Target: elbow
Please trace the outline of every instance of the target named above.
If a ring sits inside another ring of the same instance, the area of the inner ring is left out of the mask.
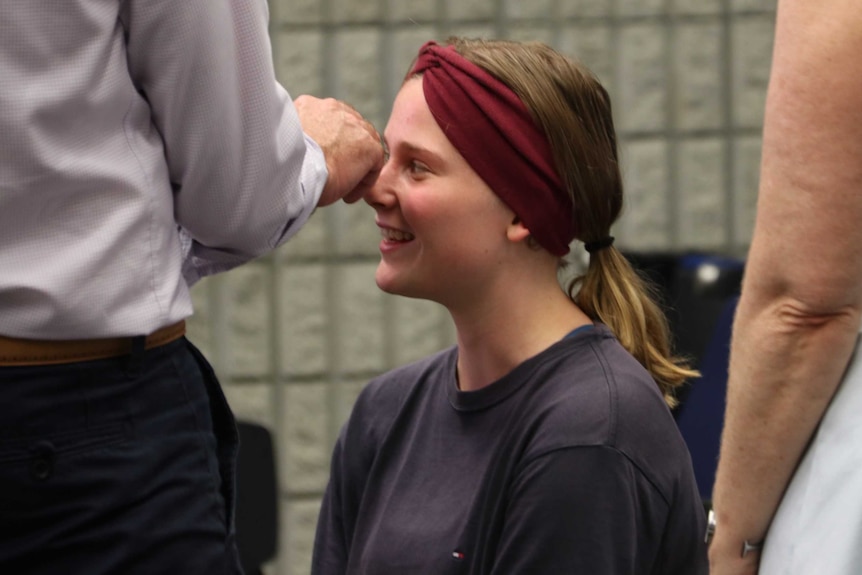
[[[794,333],[818,331],[832,327],[839,329],[845,328],[855,332],[859,329],[862,312],[857,302],[832,302],[791,297],[782,297],[772,307],[774,317],[782,330]]]
[[[241,191],[228,200],[212,201],[202,205],[179,204],[176,209],[177,220],[189,233],[197,243],[210,249],[251,259],[265,255],[275,249],[307,219],[313,209],[301,181],[285,178],[272,177],[270,181],[255,180],[250,182],[242,182],[233,187]]]
[[[739,307],[742,317],[753,319],[757,317],[779,326],[780,330],[798,333],[817,331],[828,326],[833,326],[837,329],[845,325],[858,332],[862,315],[862,299],[857,280],[846,270],[835,270],[829,274],[812,272],[810,267],[803,270],[781,270],[776,266],[757,274],[747,273],[744,279]]]
[[[251,260],[265,255],[273,250],[277,244],[276,238],[281,234],[283,229],[289,223],[282,219],[271,222],[261,222],[257,225],[252,227],[240,224],[236,225],[227,225],[219,229],[217,233],[213,233],[209,229],[195,238],[198,243],[212,250],[218,251],[240,257],[246,260]]]
[[[208,252],[217,252],[245,261],[250,261],[264,255],[273,249],[272,237],[278,223],[260,222],[254,226],[250,226],[244,223],[245,218],[224,218],[220,219],[215,215],[203,222],[188,219],[179,220],[180,224],[196,245]],[[283,227],[284,221],[279,223]]]

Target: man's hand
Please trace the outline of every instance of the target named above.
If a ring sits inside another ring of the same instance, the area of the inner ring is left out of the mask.
[[[360,200],[374,183],[383,165],[383,145],[375,128],[355,110],[345,103],[331,98],[322,99],[305,95],[297,97],[294,101],[303,129],[323,150],[329,175],[317,206],[326,206],[343,198],[348,204]]]

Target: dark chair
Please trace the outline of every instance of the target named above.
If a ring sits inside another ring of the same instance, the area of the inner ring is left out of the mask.
[[[276,556],[278,543],[278,490],[273,443],[270,432],[264,426],[244,421],[237,421],[240,443],[237,467],[236,535],[241,562],[246,575],[260,574],[262,565]]]

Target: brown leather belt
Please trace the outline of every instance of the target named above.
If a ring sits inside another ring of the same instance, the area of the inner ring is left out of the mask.
[[[34,340],[11,338],[0,335],[0,366],[25,366],[59,364],[110,358],[130,354],[132,347],[132,337],[79,340]],[[184,335],[186,328],[185,321],[181,321],[158,330],[145,337],[145,349],[150,349],[164,345],[178,339]]]

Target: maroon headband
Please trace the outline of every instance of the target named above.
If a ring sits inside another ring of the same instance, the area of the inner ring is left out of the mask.
[[[574,238],[573,206],[555,169],[551,149],[545,134],[535,123],[528,109],[511,89],[486,71],[457,53],[453,46],[443,47],[432,41],[423,45],[411,74],[422,74],[424,95],[431,112],[449,140],[476,172],[503,201],[515,212],[538,243],[552,254],[562,256],[569,252],[568,245]]]

